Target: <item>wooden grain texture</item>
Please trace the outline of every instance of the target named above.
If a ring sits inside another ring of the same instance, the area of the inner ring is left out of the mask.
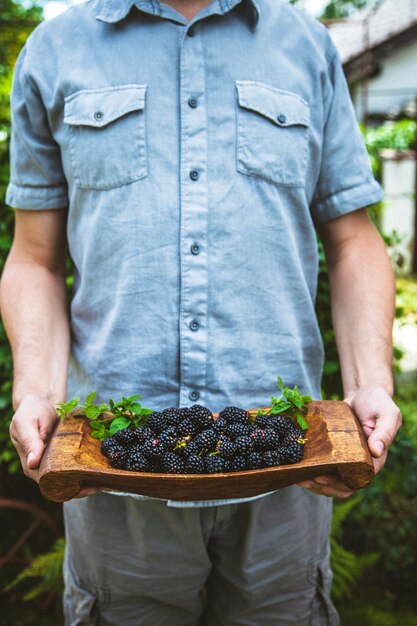
[[[140,473],[112,468],[100,450],[100,442],[90,436],[91,431],[87,419],[72,416],[59,423],[42,460],[39,484],[42,494],[51,501],[62,502],[75,498],[83,487],[90,486],[175,500],[206,500],[252,496],[282,488],[325,473],[339,474],[347,486],[355,490],[362,488],[371,482],[374,474],[372,460],[362,430],[347,403],[334,401],[317,401],[311,403],[306,417],[309,425],[303,460],[297,464],[231,473],[203,475],[179,475]]]

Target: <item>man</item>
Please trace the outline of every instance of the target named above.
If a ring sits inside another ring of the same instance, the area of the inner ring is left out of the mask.
[[[391,339],[394,293],[393,276],[384,246],[363,208],[381,199],[357,128],[338,56],[324,28],[287,4],[270,0],[92,0],[41,26],[31,36],[17,62],[12,99],[13,117],[12,177],[8,192],[8,204],[17,208],[15,240],[3,276],[1,294],[3,316],[13,350],[15,370],[12,436],[26,474],[36,481],[40,459],[56,418],[54,404],[65,399],[69,353],[68,397],[96,390],[101,401],[139,391],[153,409],[202,403],[215,412],[227,405],[261,407],[276,390],[276,376],[319,398],[323,354],[314,309],[317,275],[316,225],[323,240],[329,264],[333,312],[346,398],[362,423],[378,472],[400,424],[400,413],[392,400]],[[67,540],[65,612],[67,624],[222,625],[334,625],[339,622],[331,601],[328,541],[332,499],[322,496],[347,497],[351,492],[335,477],[327,476],[248,501],[202,502],[189,505],[99,492],[64,505]],[[70,317],[67,312],[65,281],[66,240],[75,265],[75,285]]]

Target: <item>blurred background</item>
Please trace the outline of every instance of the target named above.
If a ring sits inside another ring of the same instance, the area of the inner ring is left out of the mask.
[[[387,466],[368,488],[344,503],[335,503],[332,534],[333,595],[344,626],[417,626],[417,425],[417,213],[416,209],[417,165],[417,0],[295,0],[294,4],[324,22],[340,53],[353,101],[375,175],[385,188],[385,202],[368,210],[384,238],[398,278],[396,317],[394,332],[396,385],[396,400],[403,412],[404,425],[389,455]],[[3,418],[0,423],[0,602],[0,626],[61,626],[62,561],[64,548],[61,506],[43,500],[35,484],[22,475],[16,454],[8,438],[8,426],[12,415],[11,400],[12,363],[4,330],[0,324],[0,408]],[[0,270],[4,263],[13,235],[13,211],[5,205],[4,198],[9,173],[8,164],[10,129],[9,96],[15,59],[30,32],[44,19],[51,19],[77,1],[62,1],[0,0]],[[326,349],[323,394],[327,399],[342,399],[339,365],[330,316],[328,282],[324,257],[320,244],[320,282],[317,310]],[[71,288],[70,272],[67,285]]]

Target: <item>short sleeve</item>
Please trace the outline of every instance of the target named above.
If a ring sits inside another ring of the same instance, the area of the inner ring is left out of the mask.
[[[34,210],[61,208],[68,206],[68,197],[66,180],[63,171],[59,146],[53,137],[49,126],[47,112],[40,93],[35,81],[30,74],[26,47],[24,47],[19,56],[15,67],[11,97],[12,131],[11,137],[10,158],[11,175],[6,195],[6,203],[14,208]]]
[[[319,177],[311,207],[313,219],[316,224],[324,223],[342,215],[383,200],[383,191],[374,178],[365,145],[361,135],[339,55],[334,49],[329,66],[330,92],[327,97],[325,123],[323,137],[322,158]]]

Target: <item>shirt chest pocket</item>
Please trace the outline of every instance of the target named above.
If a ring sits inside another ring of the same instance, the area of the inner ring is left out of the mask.
[[[262,83],[249,81],[236,81],[238,103],[237,112],[237,170],[245,174],[260,177],[280,186],[303,187],[305,182],[308,154],[310,111],[308,104],[296,94],[274,88]]]
[[[116,87],[79,91],[66,98],[65,103],[64,121],[69,127],[69,145],[72,165],[76,186],[87,189],[109,189],[134,182],[147,175],[147,162],[145,112],[145,103],[146,85],[126,85]]]

